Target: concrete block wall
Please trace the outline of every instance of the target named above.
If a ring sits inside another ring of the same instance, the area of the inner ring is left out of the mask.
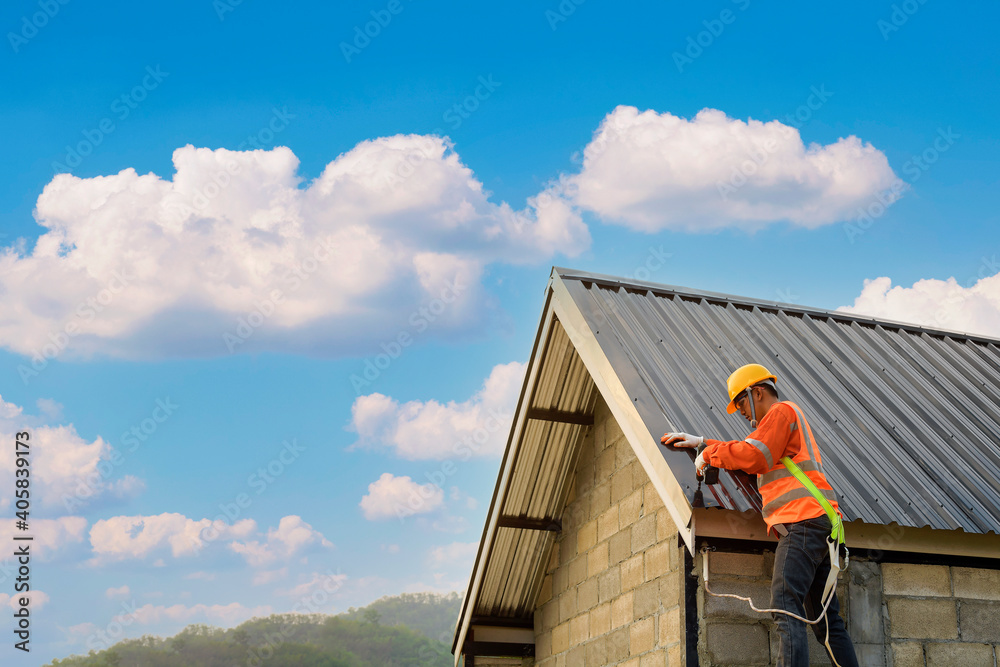
[[[1000,571],[953,566],[866,562],[854,559],[837,587],[841,610],[863,667],[926,667],[952,665],[993,667],[1000,658]],[[777,636],[769,615],[755,614],[745,602],[732,599],[709,597],[701,587],[697,598],[702,630],[698,640],[701,664],[724,665],[774,665],[777,655]],[[773,552],[751,554],[712,552],[709,557],[709,584],[713,592],[750,596],[758,608],[769,607]],[[831,665],[825,650],[810,633],[810,664]],[[700,553],[696,560],[699,583],[703,585]]]
[[[701,665],[773,665],[777,657],[777,634],[770,614],[755,613],[746,602],[730,598],[720,598],[709,596],[704,589],[702,556],[699,552],[695,560],[699,582],[698,611],[700,619],[699,654]],[[709,585],[713,593],[731,593],[751,598],[758,609],[770,608],[770,588],[774,557],[773,552],[746,554],[715,551],[709,554]],[[809,632],[810,664],[830,665],[825,649]],[[843,576],[837,590],[841,604],[841,614],[850,629],[849,605],[843,603],[848,596],[847,582]],[[879,639],[878,650],[884,652],[883,643]]]
[[[882,565],[883,591],[887,612],[887,624],[894,667],[931,667],[941,665],[983,665],[992,667],[1000,656],[1000,571],[974,568],[933,565],[886,563]]]
[[[595,423],[583,442],[563,519],[563,526],[550,555],[534,614],[536,641],[535,664],[539,667],[575,667],[581,665],[616,665],[646,667],[683,664],[683,558],[676,528],[604,401],[599,401],[595,414]]]

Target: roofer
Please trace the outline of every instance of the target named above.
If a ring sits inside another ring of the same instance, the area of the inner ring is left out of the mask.
[[[738,411],[751,422],[752,433],[743,440],[719,441],[679,432],[665,434],[661,440],[666,446],[702,448],[695,460],[696,473],[700,478],[706,465],[758,475],[758,487],[762,497],[762,514],[769,531],[778,536],[771,589],[771,606],[779,637],[778,666],[809,665],[806,623],[778,610],[815,620],[823,612],[824,595],[831,569],[831,554],[836,558],[836,549],[829,546],[832,531],[836,535],[840,516],[835,494],[823,472],[821,454],[801,408],[792,402],[779,400],[775,376],[760,364],[748,364],[734,371],[728,379],[729,415]],[[853,644],[840,617],[834,582],[825,622],[812,625],[814,632],[839,667],[852,667],[858,664]],[[788,456],[795,465],[787,466],[781,460]],[[825,500],[823,504],[814,496],[814,492]],[[809,479],[800,481],[802,473]]]

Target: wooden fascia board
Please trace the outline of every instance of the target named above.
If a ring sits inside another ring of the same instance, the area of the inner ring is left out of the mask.
[[[857,520],[845,523],[846,543],[848,547],[884,552],[895,552],[995,559],[1000,551],[1000,536],[994,533],[982,534],[970,533],[959,530],[943,530],[926,527],[919,528],[897,525],[870,524]],[[715,508],[696,508],[693,512],[696,538],[726,538],[776,543],[775,538],[767,536],[765,524],[757,512],[740,512]]]

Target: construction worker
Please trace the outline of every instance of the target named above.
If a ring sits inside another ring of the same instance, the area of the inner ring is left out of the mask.
[[[760,364],[748,364],[734,371],[728,379],[729,414],[738,411],[751,422],[752,433],[743,440],[719,441],[679,432],[665,434],[660,441],[669,446],[702,448],[695,460],[696,473],[700,478],[706,465],[758,475],[758,487],[762,497],[762,514],[769,531],[778,537],[771,589],[771,606],[779,637],[778,666],[809,665],[806,623],[778,610],[782,610],[810,620],[817,619],[823,610],[823,593],[831,568],[830,538],[834,527],[831,516],[840,524],[836,497],[823,472],[821,455],[808,423],[798,406],[788,401],[780,401],[776,387],[776,377]],[[835,665],[850,667],[858,665],[854,647],[841,619],[834,585],[824,621],[812,625],[814,633],[830,653]],[[812,483],[812,492],[780,461],[787,456]],[[822,496],[823,504],[813,494]]]

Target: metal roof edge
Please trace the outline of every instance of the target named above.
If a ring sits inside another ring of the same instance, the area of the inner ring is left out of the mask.
[[[547,338],[554,315],[552,304],[552,292],[550,288],[546,293],[542,316],[539,323],[518,401],[513,417],[496,484],[470,578],[460,609],[452,649],[457,667],[460,659],[460,650],[470,625],[472,608],[485,572],[486,556],[491,551],[496,534],[496,524],[508,489],[526,415],[525,405],[530,404],[531,396],[540,371],[539,364],[542,358],[541,349]]]
[[[552,266],[552,277],[590,282],[608,286],[620,286],[644,289],[660,294],[670,294],[682,297],[697,298],[734,304],[735,305],[782,311],[878,326],[935,336],[961,339],[983,344],[1000,346],[1000,338],[993,338],[979,334],[927,327],[916,324],[853,314],[842,311],[824,309],[709,291],[691,288],[637,280],[567,268]]]
[[[617,374],[587,323],[582,313],[554,268],[549,285],[552,294],[555,313],[592,378],[600,394],[604,399],[669,513],[686,545],[693,555],[695,549],[693,533],[692,510],[689,500],[658,449],[658,444],[652,437]]]

